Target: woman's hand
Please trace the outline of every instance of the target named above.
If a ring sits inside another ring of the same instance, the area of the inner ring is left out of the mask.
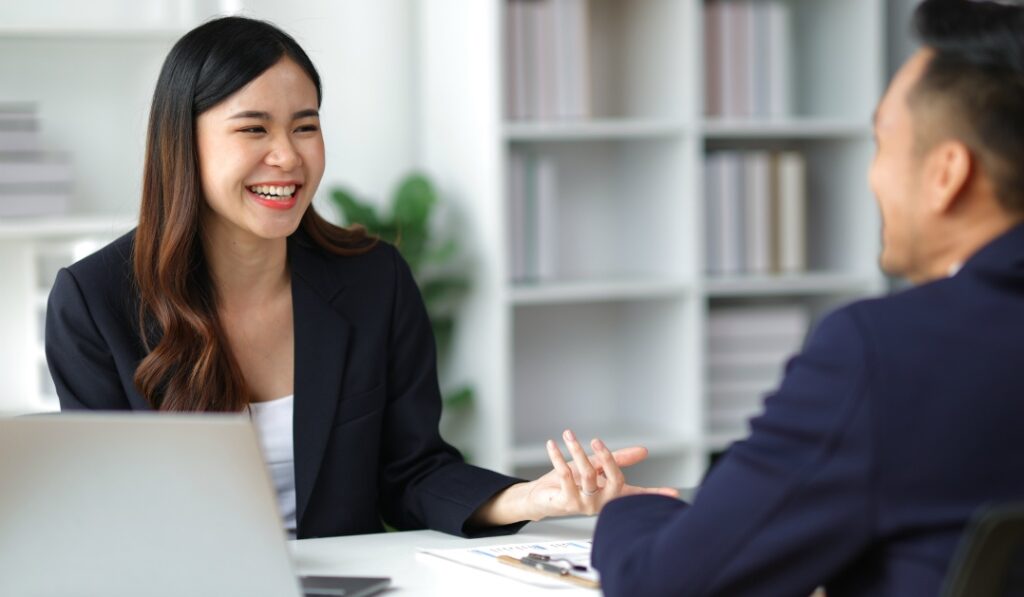
[[[567,463],[555,442],[549,440],[546,445],[553,470],[534,481],[512,485],[479,509],[474,518],[477,524],[501,525],[524,520],[536,521],[547,517],[581,514],[592,515],[598,513],[606,503],[617,497],[640,494],[655,494],[678,498],[678,490],[670,488],[645,488],[627,484],[621,469],[640,462],[648,456],[646,448],[635,446],[611,452],[600,439],[591,440],[594,456],[588,456],[570,429],[563,432],[563,439],[573,460]]]
[[[579,514],[593,515],[598,513],[606,503],[618,497],[640,494],[655,494],[678,497],[678,490],[670,488],[645,488],[627,484],[621,469],[640,462],[647,457],[647,448],[636,446],[611,452],[600,439],[593,439],[590,444],[595,456],[588,456],[571,430],[563,432],[563,439],[573,460],[567,463],[556,443],[550,439],[546,444],[549,458],[553,466],[553,470],[529,484],[528,500],[536,514],[529,519],[536,520],[550,516],[559,516]]]

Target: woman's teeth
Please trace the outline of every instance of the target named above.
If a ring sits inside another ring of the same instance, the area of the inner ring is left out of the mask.
[[[296,185],[279,186],[261,185],[246,187],[252,192],[268,199],[279,199],[290,198],[296,191]]]

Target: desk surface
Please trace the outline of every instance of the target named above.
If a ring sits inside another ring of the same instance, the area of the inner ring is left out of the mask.
[[[596,597],[597,591],[573,587],[567,584],[565,589],[543,589],[492,573],[416,552],[418,548],[447,549],[565,539],[590,539],[597,518],[585,517],[531,523],[516,535],[469,540],[433,531],[415,531],[292,541],[289,545],[298,573],[307,575],[387,576],[392,578],[392,588],[387,595],[432,595],[488,597],[543,595]]]

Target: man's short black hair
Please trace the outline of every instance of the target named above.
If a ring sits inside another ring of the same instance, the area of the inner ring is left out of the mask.
[[[919,40],[934,53],[909,98],[913,107],[938,106],[945,128],[969,147],[993,183],[999,203],[1010,213],[1024,214],[1024,6],[1020,2],[968,0],[925,0],[915,9],[914,24]]]

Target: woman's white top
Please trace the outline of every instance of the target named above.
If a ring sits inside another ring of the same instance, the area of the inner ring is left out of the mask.
[[[248,405],[248,410],[261,445],[264,458],[277,492],[278,505],[285,528],[293,538],[296,530],[296,501],[294,463],[293,418],[294,396],[290,395],[277,399],[264,402],[253,402]]]

